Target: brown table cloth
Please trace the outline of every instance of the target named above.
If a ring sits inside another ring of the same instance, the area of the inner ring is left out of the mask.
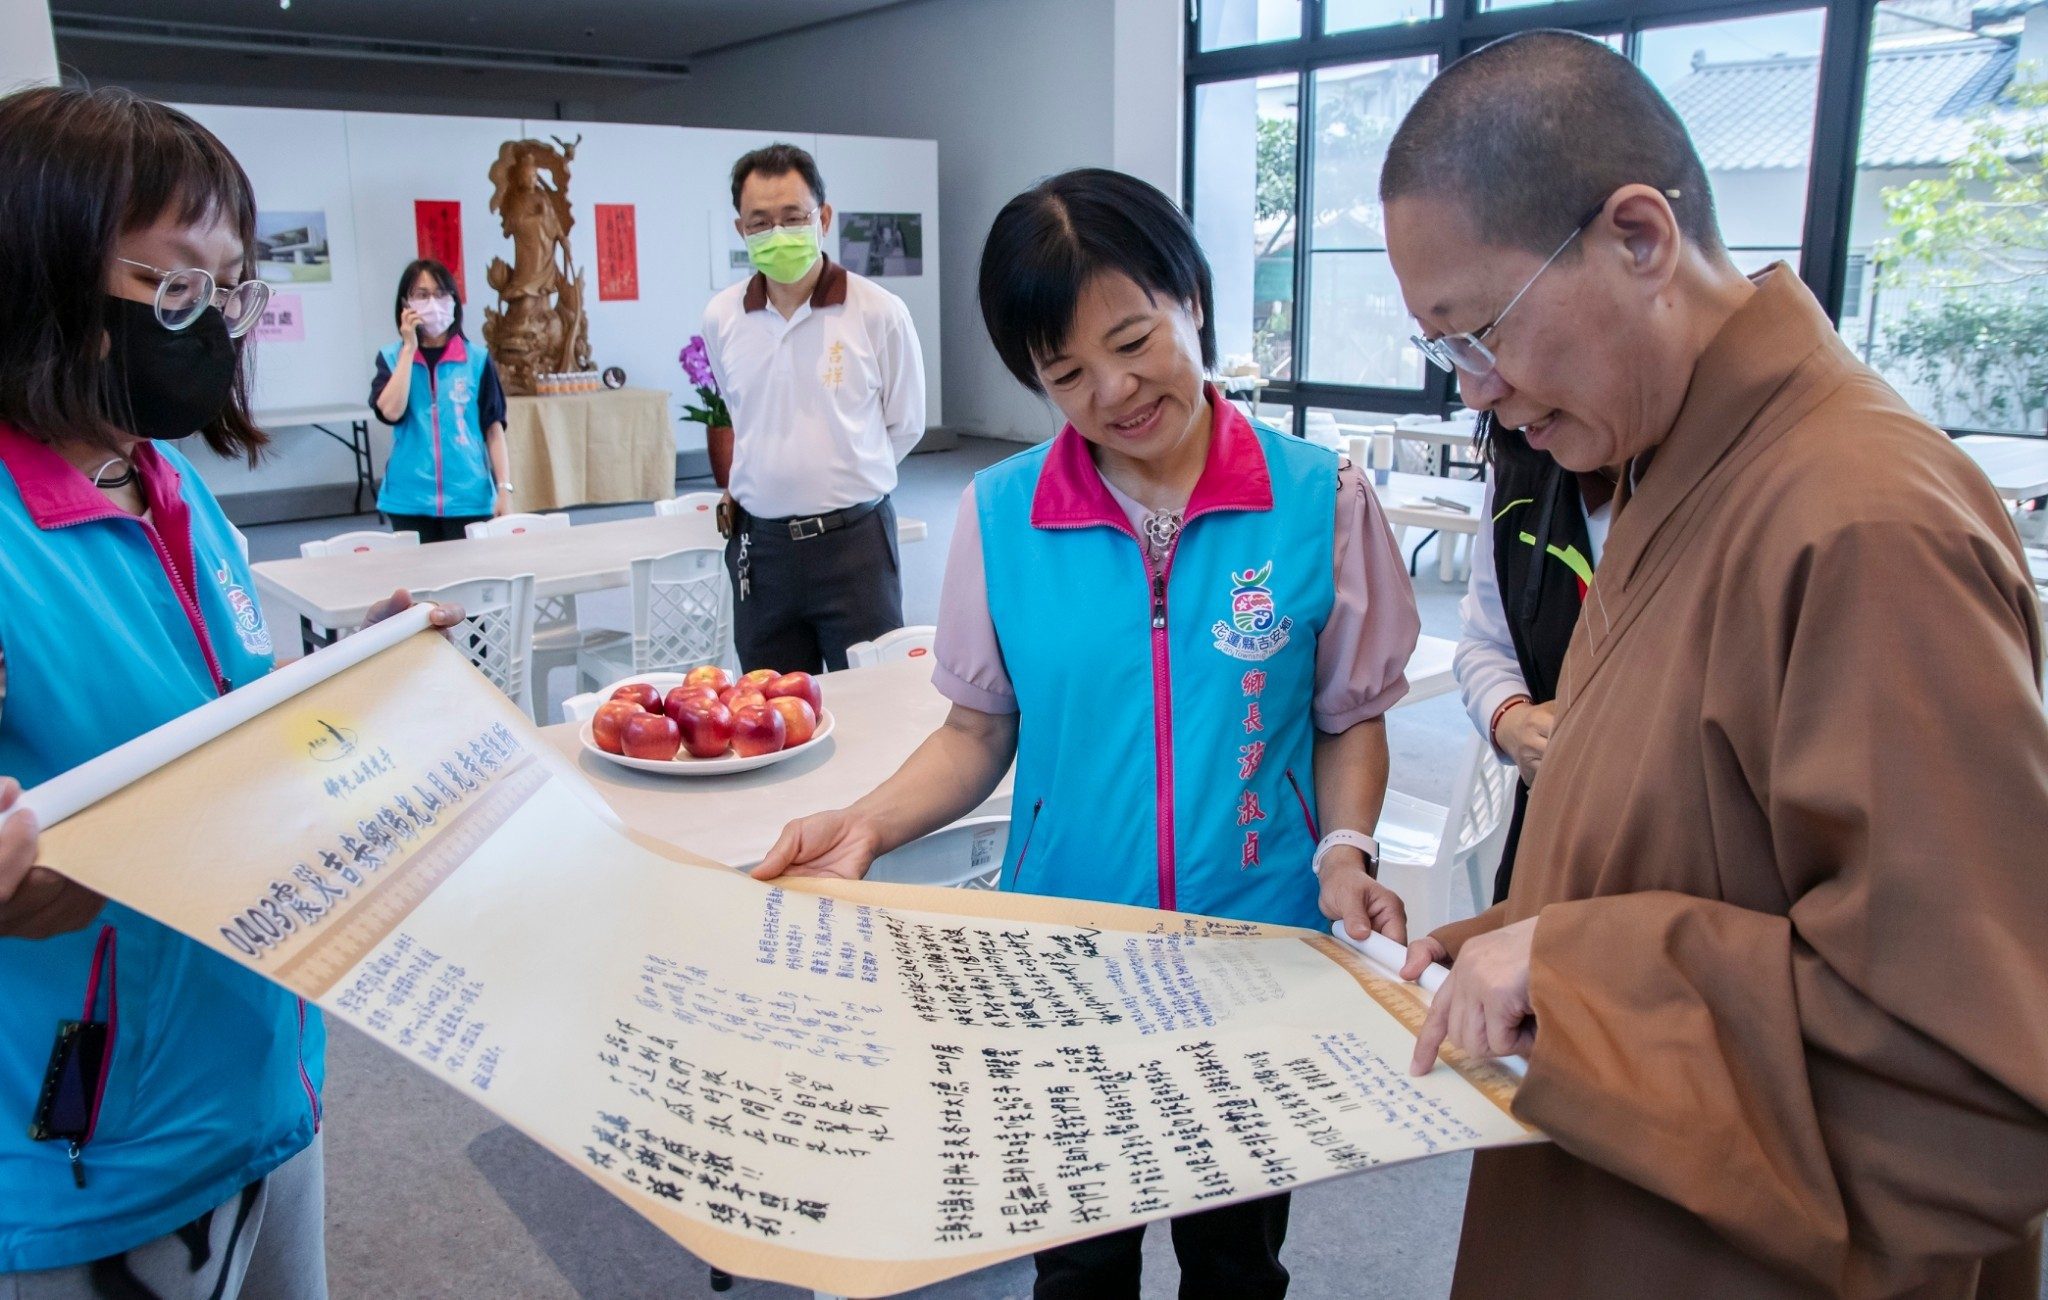
[[[507,398],[507,439],[514,486],[512,509],[523,512],[554,510],[577,505],[657,500],[674,494],[676,450],[667,392],[653,389],[625,388],[589,393]]]

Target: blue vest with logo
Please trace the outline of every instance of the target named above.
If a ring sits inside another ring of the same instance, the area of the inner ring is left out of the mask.
[[[1317,640],[1334,600],[1333,552],[1338,460],[1323,448],[1246,424],[1222,405],[1217,426],[1231,419],[1237,468],[1262,462],[1271,480],[1272,508],[1203,507],[1200,485],[1164,573],[1154,573],[1124,518],[1034,524],[1034,500],[1057,441],[1012,457],[975,478],[989,606],[1021,715],[1014,806],[1003,885],[1020,891],[1319,928],[1318,887],[1308,867],[1316,844],[1312,708]],[[1218,458],[1218,431],[1204,478],[1231,470]]]
[[[489,516],[495,500],[496,486],[479,418],[479,395],[488,355],[483,346],[452,335],[440,363],[431,368],[416,353],[406,412],[393,430],[394,441],[377,502],[383,513],[431,516]],[[394,341],[380,352],[387,367],[395,372],[400,344]]]
[[[84,930],[43,940],[0,940],[0,1273],[74,1265],[130,1249],[191,1222],[309,1145],[316,1131],[325,1034],[317,1011],[231,961],[115,903]],[[179,453],[157,443],[155,454],[182,479],[177,496],[188,516],[194,602],[207,637],[204,645],[158,547],[179,549],[179,521],[156,509],[160,532],[109,507],[104,518],[72,513],[62,526],[39,527],[12,469],[0,463],[0,641],[8,687],[0,709],[0,772],[31,787],[270,671],[273,652],[236,536],[206,487]],[[97,947],[111,929],[112,1016],[103,977],[98,1016],[111,1019],[110,1058],[93,1136],[78,1155],[87,1186],[76,1186],[65,1141],[32,1141],[28,1135],[59,1021],[80,1018]],[[23,435],[0,425],[11,454],[30,459]],[[147,860],[150,840],[138,829],[133,851]]]

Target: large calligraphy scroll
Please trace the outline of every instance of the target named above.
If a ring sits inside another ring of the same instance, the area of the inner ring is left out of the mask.
[[[1406,1075],[1417,995],[1322,935],[1061,900],[868,884],[765,885],[625,829],[517,711],[412,615],[358,635],[30,793],[45,821],[44,861],[318,1003],[502,1116],[714,1265],[739,1274],[860,1295],[897,1291],[1116,1227],[1436,1153],[1536,1139],[1507,1113],[1514,1080],[1496,1067],[1459,1060],[1417,1080]]]

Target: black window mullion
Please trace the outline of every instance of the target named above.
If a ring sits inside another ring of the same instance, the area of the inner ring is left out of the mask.
[[[1297,162],[1294,285],[1295,300],[1291,314],[1292,348],[1291,370],[1297,381],[1305,378],[1308,351],[1314,200],[1314,73],[1310,70],[1327,44],[1325,0],[1301,0],[1305,56],[1297,76]],[[1292,407],[1292,433],[1305,438],[1307,406],[1297,401]]]
[[[1818,92],[1799,273],[1833,320],[1839,322],[1847,273],[1850,225],[1870,41],[1875,14],[1875,0],[1828,0],[1821,58],[1818,71]]]
[[[1290,319],[1291,341],[1290,368],[1296,382],[1306,379],[1308,357],[1310,268],[1314,217],[1313,173],[1314,163],[1314,119],[1312,99],[1315,84],[1313,75],[1304,67],[1296,70],[1297,94],[1295,213],[1293,284],[1294,299]]]

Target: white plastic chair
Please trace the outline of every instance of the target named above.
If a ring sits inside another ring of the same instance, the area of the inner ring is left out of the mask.
[[[471,539],[511,536],[565,530],[571,526],[570,516],[565,513],[518,513],[472,522],[465,526],[465,537]]]
[[[632,631],[630,638],[582,649],[577,658],[579,689],[637,674],[659,671],[680,671],[709,663],[728,663],[732,644],[732,600],[721,548],[696,546],[660,556],[635,559],[631,563]]]
[[[1379,879],[1400,894],[1407,908],[1409,934],[1418,936],[1486,906],[1504,845],[1511,812],[1515,769],[1500,762],[1485,739],[1474,734],[1468,743],[1457,770],[1449,808],[1389,789],[1375,835],[1383,848]],[[1453,914],[1453,895],[1461,865],[1472,897],[1472,911]]]
[[[873,640],[854,643],[847,648],[848,668],[870,667],[889,662],[929,658],[932,650],[936,629],[933,625],[914,625],[897,629]]]
[[[459,603],[465,612],[465,621],[448,632],[450,642],[529,716],[533,713],[531,660],[535,614],[533,596],[534,577],[530,573],[507,578],[477,578],[413,593],[417,602]]]
[[[717,492],[692,492],[653,502],[655,516],[666,517],[682,516],[694,512],[713,512],[722,499],[722,494]]]
[[[967,818],[874,859],[866,879],[883,882],[993,890],[997,889],[1011,820],[1006,814]]]
[[[1304,421],[1304,437],[1306,441],[1335,450],[1344,451],[1344,440],[1335,415],[1329,411],[1312,410],[1306,413]]]
[[[386,532],[374,529],[348,532],[324,539],[309,540],[300,545],[301,558],[313,558],[390,549],[397,549],[420,546],[420,535],[417,531]]]
[[[583,627],[578,599],[575,595],[536,596],[536,614],[531,671],[536,724],[546,725],[548,682],[557,668],[574,668],[583,649],[620,643],[626,639],[626,633],[613,629],[587,630]],[[569,529],[573,523],[568,513],[517,513],[469,524],[465,529],[465,537],[473,539],[552,533]]]
[[[421,543],[418,531],[387,532],[376,530],[360,530],[300,543],[301,558],[320,558],[330,556],[419,547]],[[309,653],[320,645],[331,644],[338,636],[355,629],[332,629],[302,618],[302,637]]]

